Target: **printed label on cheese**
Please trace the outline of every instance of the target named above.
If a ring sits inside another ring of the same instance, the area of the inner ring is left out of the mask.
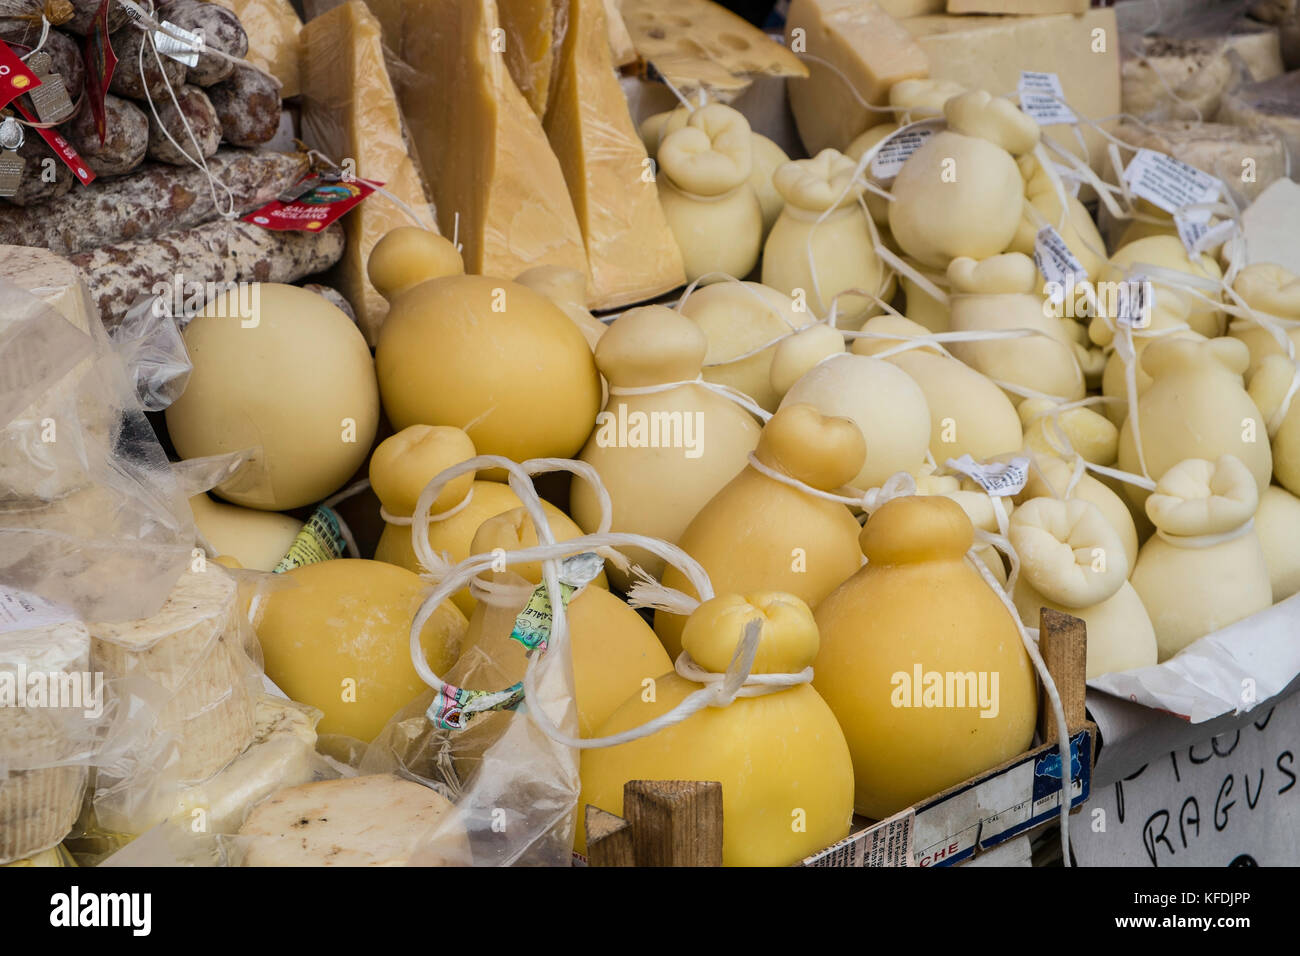
[[[13,631],[27,630],[50,625],[79,620],[72,610],[50,602],[39,596],[20,590],[0,586],[0,634]]]
[[[1036,237],[1034,251],[1035,264],[1051,289],[1050,297],[1053,302],[1058,303],[1064,300],[1067,285],[1079,286],[1088,280],[1087,272],[1074,255],[1059,233],[1049,225],[1039,230]]]
[[[331,509],[323,505],[318,507],[299,532],[286,555],[274,569],[272,573],[280,573],[307,565],[340,558],[346,550],[346,540],[342,532],[339,516]]]
[[[1149,326],[1154,302],[1154,292],[1150,280],[1143,276],[1134,276],[1118,284],[1116,300],[1116,321],[1118,325],[1133,329],[1144,329]]]
[[[198,66],[199,54],[204,50],[205,42],[202,34],[189,31],[165,20],[161,24],[163,30],[154,31],[154,41],[158,52],[191,68]]]
[[[890,818],[852,835],[826,849],[804,859],[800,865],[807,867],[910,867],[916,865],[913,849],[915,816],[914,809],[910,808]]]
[[[883,140],[872,160],[870,167],[871,175],[880,182],[891,180],[899,173],[908,158],[944,126],[944,120],[928,119],[901,128]]]
[[[1077,116],[1064,100],[1064,95],[1058,75],[1054,73],[1027,71],[1021,70],[1018,88],[1021,110],[1042,126],[1078,123]]]
[[[1191,205],[1214,202],[1223,193],[1224,185],[1218,178],[1162,153],[1141,148],[1125,170],[1125,178],[1135,196],[1146,199],[1167,212],[1176,213]],[[1212,214],[1207,209],[1185,211],[1187,219],[1194,222],[1207,222]]]
[[[362,181],[358,179],[344,180],[336,175],[319,176],[317,183],[294,199],[287,202],[276,199],[242,218],[247,221],[271,230],[321,231],[352,209],[382,186],[383,182]],[[300,185],[305,184],[314,177],[309,175]]]
[[[540,647],[544,652],[551,630],[553,616],[545,582],[536,587],[527,603],[517,616],[510,637],[531,651]],[[592,551],[564,558],[558,575],[563,603],[566,608],[573,594],[599,575],[604,565],[604,559]]]
[[[1000,462],[978,463],[968,453],[957,459],[949,459],[945,466],[968,476],[983,488],[988,495],[995,497],[1008,497],[1019,493],[1028,481],[1030,459],[1023,457],[1018,457],[1006,463]]]
[[[1226,220],[1212,226],[1203,221],[1195,221],[1182,214],[1175,214],[1174,220],[1179,236],[1190,256],[1194,257],[1198,256],[1230,239],[1237,230],[1237,223],[1233,220]]]

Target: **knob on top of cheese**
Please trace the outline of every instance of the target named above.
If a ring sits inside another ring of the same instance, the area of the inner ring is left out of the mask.
[[[690,381],[699,376],[708,347],[708,340],[697,324],[674,310],[662,306],[652,305],[629,310],[612,324],[596,350],[596,362],[602,374],[613,386],[638,387],[664,383]]]
[[[1041,130],[1037,122],[1024,113],[1008,99],[993,96],[985,90],[972,90],[955,96],[945,102],[943,112],[951,129],[968,136],[976,136],[994,143],[1013,155],[1021,155],[1031,152],[1040,140]]]
[[[1027,294],[1036,291],[1037,271],[1032,259],[1022,253],[1007,253],[978,261],[969,257],[960,257],[953,260],[948,267],[947,276],[955,291],[965,294]]]
[[[375,358],[384,408],[394,426],[401,429],[413,424],[452,425],[465,429],[480,453],[503,455],[519,461],[535,457],[566,457],[575,453],[590,432],[600,402],[600,382],[589,346],[570,318],[548,299],[531,289],[504,279],[467,275],[429,280],[396,297],[381,332]]]
[[[367,270],[371,284],[390,302],[403,292],[429,279],[462,274],[465,270],[460,254],[449,240],[430,230],[412,226],[403,226],[389,231],[374,245],[367,263]]]
[[[907,121],[915,121],[928,117],[936,117],[944,115],[944,104],[949,100],[966,92],[967,88],[962,84],[949,80],[926,78],[904,80],[893,85],[889,91],[889,103],[898,118],[908,117]]]
[[[761,591],[746,595],[724,594],[704,602],[691,614],[682,633],[682,646],[701,667],[715,673],[725,673],[750,622],[757,620],[762,624],[759,643],[751,670],[753,674],[796,673],[811,665],[817,654],[819,636],[813,614],[805,602],[793,595],[777,591]]]
[[[1079,407],[1052,414],[1057,404],[1049,399],[1031,399],[1023,400],[1017,410],[1025,429],[1024,446],[1030,449],[1048,454],[1066,453],[1066,449],[1057,430],[1063,433],[1071,448],[1089,462],[1102,465],[1114,464],[1117,454],[1119,430],[1109,419],[1090,408]]]
[[[665,174],[682,190],[701,196],[718,196],[738,187],[748,179],[752,170],[753,148],[749,123],[741,113],[722,104],[711,104],[691,113],[685,126],[669,133],[662,139],[658,153],[658,160]]]
[[[755,454],[761,462],[813,487],[823,490],[833,490],[847,484],[860,469],[866,450],[862,434],[848,418],[823,416],[813,405],[795,404],[781,408],[762,429]]]
[[[216,487],[215,493],[236,504],[267,510],[285,510],[317,502],[341,487],[363,462],[378,428],[379,406],[374,367],[363,334],[343,312],[310,290],[274,283],[256,283],[250,301],[240,301],[250,293],[233,290],[214,299],[186,328],[183,335],[194,367],[184,392],[165,412],[170,437],[183,459],[225,454],[261,446],[264,472],[251,483],[243,474]]]
[[[827,148],[811,159],[788,162],[775,172],[773,183],[787,204],[813,212],[821,212],[855,204],[864,188],[855,182],[856,162],[836,150]]]
[[[1146,504],[1146,511],[1156,527],[1168,534],[1183,536],[1221,534],[1238,528],[1254,515],[1259,503],[1259,493],[1251,473],[1239,459],[1231,455],[1224,455],[1215,462],[1202,459],[1187,459],[1165,472]]]
[[[1037,591],[1052,600],[1068,607],[1087,607],[1105,600],[1115,593],[1127,579],[1129,567],[1119,536],[1093,504],[1080,499],[1034,498],[1017,508],[1010,520],[1009,537],[1021,561],[1022,572]],[[1098,548],[1105,559],[1102,563],[1097,560]]]
[[[488,554],[498,549],[509,552],[537,547],[540,543],[533,520],[527,508],[521,506],[495,515],[484,521],[475,534],[470,547],[470,554]],[[548,524],[556,542],[567,541],[582,535],[581,529],[562,513],[547,513]],[[510,571],[533,584],[540,584],[543,579],[542,561],[508,565]],[[598,587],[608,587],[603,570],[591,583]]]
[[[916,496],[908,499],[908,508],[883,507],[868,520],[861,533],[859,543],[870,564],[883,567],[937,560],[959,560],[973,544],[973,525],[957,502],[942,496]]]
[[[464,430],[451,426],[412,425],[379,443],[371,457],[369,475],[372,488],[388,514],[405,517],[413,514],[419,497],[432,477],[452,466],[476,456],[476,448]],[[463,501],[473,486],[475,477],[472,471],[448,481],[433,503],[429,513],[434,514],[446,511]]]
[[[1300,325],[1290,324],[1300,319],[1300,278],[1284,267],[1271,263],[1258,263],[1242,268],[1232,287],[1252,309],[1280,319],[1290,320],[1286,327],[1287,337],[1300,346]],[[1250,363],[1246,375],[1247,381],[1253,384],[1253,376],[1266,356],[1283,354],[1282,346],[1269,330],[1253,322],[1240,319],[1230,322],[1229,335],[1245,342],[1250,352]]]
[[[809,326],[783,341],[775,347],[769,379],[773,390],[780,396],[784,396],[803,375],[822,360],[832,355],[843,354],[846,350],[844,335],[827,324],[818,323]]]

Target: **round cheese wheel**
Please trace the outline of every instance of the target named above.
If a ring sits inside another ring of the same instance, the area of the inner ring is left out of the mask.
[[[369,742],[381,731],[392,716],[427,689],[415,671],[409,649],[411,623],[431,587],[410,571],[379,561],[339,559],[299,567],[284,573],[283,586],[271,589],[258,611],[255,627],[264,652],[266,674],[294,700],[319,708],[323,714],[317,730],[322,734],[342,734]],[[464,615],[447,601],[434,612],[420,636],[429,666],[441,676],[457,659],[467,624]]]
[[[974,538],[971,523],[959,504],[942,496],[917,496],[887,501],[867,522],[860,540],[869,563],[818,605],[815,612],[822,639],[815,666],[814,687],[823,695],[843,728],[853,758],[856,811],[879,820],[1024,751],[1032,739],[1037,713],[1035,676],[1010,611],[965,558]],[[944,696],[945,676],[972,673],[978,678],[974,693],[959,700]]]
[[[286,515],[218,503],[203,493],[189,499],[196,526],[203,537],[220,555],[234,558],[242,568],[271,572],[286,555],[303,526],[303,522]]]
[[[617,746],[583,750],[576,849],[585,852],[585,809],[588,804],[621,815],[624,783],[640,779],[721,781],[724,820],[722,857],[724,866],[787,866],[846,836],[851,822],[853,774],[845,739],[825,701],[807,684],[762,696],[737,698],[727,707],[705,707],[682,722],[641,739]],[[749,620],[761,619],[760,645],[751,673],[795,673],[809,665],[817,651],[817,628],[806,605],[791,595],[763,591],[743,597],[725,594],[701,605],[691,617],[683,638],[686,648],[706,670],[725,670]],[[600,735],[610,735],[640,725],[674,707],[700,686],[670,671],[655,679],[651,699],[638,689],[599,728]]]
[[[862,467],[849,484],[863,490],[883,485],[888,478],[900,471],[914,472],[924,460],[930,439],[930,414],[923,391],[907,373],[887,362],[855,353],[831,356],[802,376],[786,394],[781,403],[781,408],[800,403],[812,405],[825,415],[846,417],[857,425],[865,440],[866,457]]]
[[[563,310],[580,330],[593,350],[608,326],[594,317],[586,307],[586,277],[578,270],[552,265],[542,265],[525,270],[516,277],[515,281],[544,295]]]
[[[821,499],[747,467],[700,509],[677,543],[703,566],[717,592],[738,592],[771,587],[794,595],[811,605],[821,600],[860,566],[859,523],[846,505]],[[781,408],[764,427],[755,454],[762,464],[820,490],[832,491],[849,482],[860,470],[866,447],[857,426],[848,419],[824,416],[809,404],[794,404]],[[680,652],[683,617],[658,610],[654,628],[673,658]],[[695,591],[681,572],[669,565],[662,578],[665,585],[693,595]]]
[[[396,297],[380,333],[375,360],[384,408],[392,424],[400,430],[412,424],[453,425],[465,430],[480,453],[500,455],[519,461],[536,457],[571,457],[588,435],[599,406],[600,382],[587,341],[565,313],[541,294],[511,281],[483,276],[460,275],[428,280]]]
[[[796,329],[805,327],[815,320],[808,309],[798,311],[789,296],[767,286],[755,282],[736,283],[722,282],[696,289],[682,304],[679,311],[700,326],[708,340],[704,376],[707,381],[721,383],[740,390],[765,409],[774,410],[781,399],[770,383],[770,370],[777,346],[772,346],[746,358],[731,360]]]
[[[245,471],[214,489],[218,495],[236,504],[267,510],[286,510],[318,502],[340,488],[365,460],[377,431],[379,406],[374,367],[363,335],[344,313],[316,294],[296,287],[272,283],[252,284],[251,306],[239,298],[248,292],[231,291],[216,298],[185,328],[184,339],[194,368],[182,396],[165,411],[169,435],[182,458],[197,458],[261,447],[254,476]]]
[[[895,199],[889,205],[889,223],[892,234],[904,253],[932,269],[944,269],[952,259],[963,256],[981,259],[1004,252],[1014,238],[1022,216],[1024,182],[1016,162],[1006,150],[986,140],[946,130],[936,134],[912,154],[897,175],[891,191]]]

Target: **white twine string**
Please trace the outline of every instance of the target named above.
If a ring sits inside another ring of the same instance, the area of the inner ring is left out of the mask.
[[[773,414],[760,406],[749,396],[740,390],[728,385],[704,380],[702,375],[693,380],[670,382],[644,386],[608,386],[608,392],[611,397],[618,395],[644,395],[665,392],[688,386],[697,386],[713,392],[743,408],[764,422],[769,421]]]

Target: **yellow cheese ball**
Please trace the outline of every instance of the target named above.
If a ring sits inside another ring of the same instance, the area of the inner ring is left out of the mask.
[[[403,292],[431,278],[463,274],[464,268],[462,257],[450,241],[434,232],[420,227],[408,226],[394,229],[385,234],[373,248],[367,263],[367,271],[371,283],[390,302]]]
[[[322,734],[343,734],[364,741],[372,741],[393,715],[426,690],[411,661],[409,647],[410,626],[423,600],[433,589],[408,570],[378,561],[342,559],[307,565],[284,573],[285,586],[269,592],[254,624],[264,652],[266,674],[294,700],[315,706],[324,713],[317,730]],[[467,620],[450,602],[443,602],[426,625],[420,637],[428,663],[437,674],[444,674],[458,658]]]
[[[215,489],[216,494],[236,504],[266,510],[286,510],[318,502],[340,488],[365,460],[378,426],[379,400],[374,369],[363,334],[342,311],[309,290],[275,283],[257,283],[241,308],[238,291],[215,298],[186,328],[183,336],[194,367],[183,395],[165,411],[169,435],[182,458],[195,458],[261,447],[263,456],[246,470]]]
[[[840,721],[853,756],[857,812],[879,820],[1026,750],[1032,738],[1037,714],[1035,676],[1010,611],[965,558],[974,538],[972,524],[958,503],[941,496],[915,496],[888,501],[868,520],[860,540],[869,563],[818,605],[815,612],[822,639],[813,682]],[[977,683],[966,698],[967,684],[956,679],[969,673]],[[938,675],[939,694],[933,692],[933,675]]]
[[[303,522],[287,515],[218,503],[204,493],[190,498],[190,506],[197,529],[218,553],[236,559],[241,567],[268,572],[272,571],[286,555],[303,526]]]
[[[768,695],[738,698],[725,708],[706,707],[684,721],[641,739],[617,746],[582,750],[577,849],[585,853],[584,811],[588,804],[621,815],[625,782],[638,779],[721,781],[724,819],[723,864],[729,866],[787,866],[847,836],[852,816],[853,770],[844,735],[826,704],[810,684],[803,684]],[[777,592],[759,592],[748,596],[722,595],[699,606],[683,632],[683,645],[705,669],[725,670],[749,620],[762,620],[760,642],[752,673],[796,673],[809,665],[817,651],[817,629],[807,605],[794,596]],[[652,694],[637,689],[599,729],[600,736],[610,735],[636,727],[671,709],[701,686],[669,671],[654,682]]]
[[[573,457],[591,432],[601,400],[601,385],[590,347],[570,318],[549,299],[526,287],[504,279],[460,274],[426,281],[397,296],[380,333],[375,361],[385,412],[398,430],[413,424],[453,425],[464,429],[481,454],[501,455],[520,461],[535,457]]]

